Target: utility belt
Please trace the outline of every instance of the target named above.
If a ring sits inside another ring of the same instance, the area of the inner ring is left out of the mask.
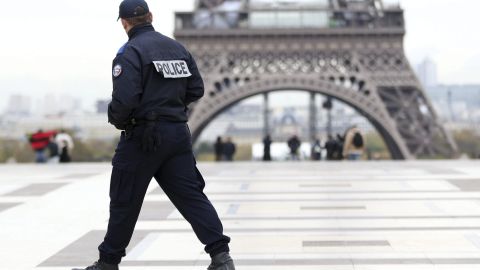
[[[154,120],[144,119],[145,118],[140,119],[136,118],[132,118],[129,123],[129,126],[133,127],[140,126],[150,125],[154,125],[157,123],[166,123],[170,121],[168,121],[162,118],[159,118]]]
[[[165,113],[162,113],[158,111],[151,111],[147,113],[141,118],[132,118],[130,119],[128,124],[132,126],[153,125],[156,123],[168,123],[173,121],[168,119],[165,115]]]
[[[125,139],[130,140],[133,136],[133,131],[136,126],[146,126],[143,130],[142,141],[142,147],[145,152],[155,152],[159,147],[161,143],[161,138],[159,134],[155,134],[155,124],[159,122],[167,122],[159,117],[158,113],[152,111],[148,113],[144,118],[140,119],[136,118],[132,118],[126,128],[125,133]]]
[[[132,129],[137,126],[148,125],[153,125],[158,122],[162,121],[156,112],[150,112],[143,118],[132,118],[128,121],[126,129],[126,131],[130,130],[134,130]]]

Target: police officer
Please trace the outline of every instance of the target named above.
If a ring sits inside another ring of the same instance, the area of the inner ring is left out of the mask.
[[[221,222],[213,206],[203,192],[205,182],[197,168],[192,151],[191,137],[187,124],[187,105],[200,99],[204,93],[203,82],[192,55],[179,43],[155,31],[152,25],[152,15],[146,2],[142,0],[124,0],[120,6],[119,18],[130,40],[121,48],[113,62],[113,92],[108,114],[109,122],[118,129],[123,131],[112,162],[113,166],[110,187],[110,216],[107,234],[99,247],[100,259],[86,270],[117,270],[132,235],[147,189],[152,178],[156,180],[178,210],[191,225],[199,240],[206,246],[205,251],[213,258],[208,270],[235,270],[229,251],[230,238],[224,235]]]

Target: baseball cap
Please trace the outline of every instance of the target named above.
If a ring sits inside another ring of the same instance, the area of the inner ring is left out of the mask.
[[[125,19],[140,16],[145,15],[149,12],[149,8],[147,3],[143,0],[125,0],[120,4],[119,11],[119,16],[117,20],[121,18]]]

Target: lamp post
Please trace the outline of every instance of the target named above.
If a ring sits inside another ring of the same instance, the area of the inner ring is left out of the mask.
[[[333,101],[331,97],[327,97],[323,104],[323,108],[327,110],[327,133],[328,135],[332,135],[332,116],[331,112],[333,108]]]

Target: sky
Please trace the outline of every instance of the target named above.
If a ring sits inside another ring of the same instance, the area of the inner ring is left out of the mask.
[[[111,62],[119,48],[126,42],[127,37],[117,20],[119,0],[110,1],[88,0],[77,1],[65,0],[23,0],[15,2],[15,8],[3,10],[0,20],[2,27],[2,35],[0,45],[0,110],[5,106],[8,96],[17,93],[39,98],[47,93],[64,94],[85,99],[87,104],[99,98],[108,98],[111,94]],[[428,56],[438,63],[438,75],[440,83],[459,84],[480,84],[480,35],[476,34],[479,24],[480,1],[464,0],[386,0],[387,3],[399,3],[406,10],[407,32],[405,43],[407,55],[414,66]],[[172,37],[174,19],[173,12],[193,10],[193,0],[158,1],[150,0],[149,4],[154,16],[154,25],[157,31]],[[0,0],[0,6],[6,7],[12,4],[6,0]]]

